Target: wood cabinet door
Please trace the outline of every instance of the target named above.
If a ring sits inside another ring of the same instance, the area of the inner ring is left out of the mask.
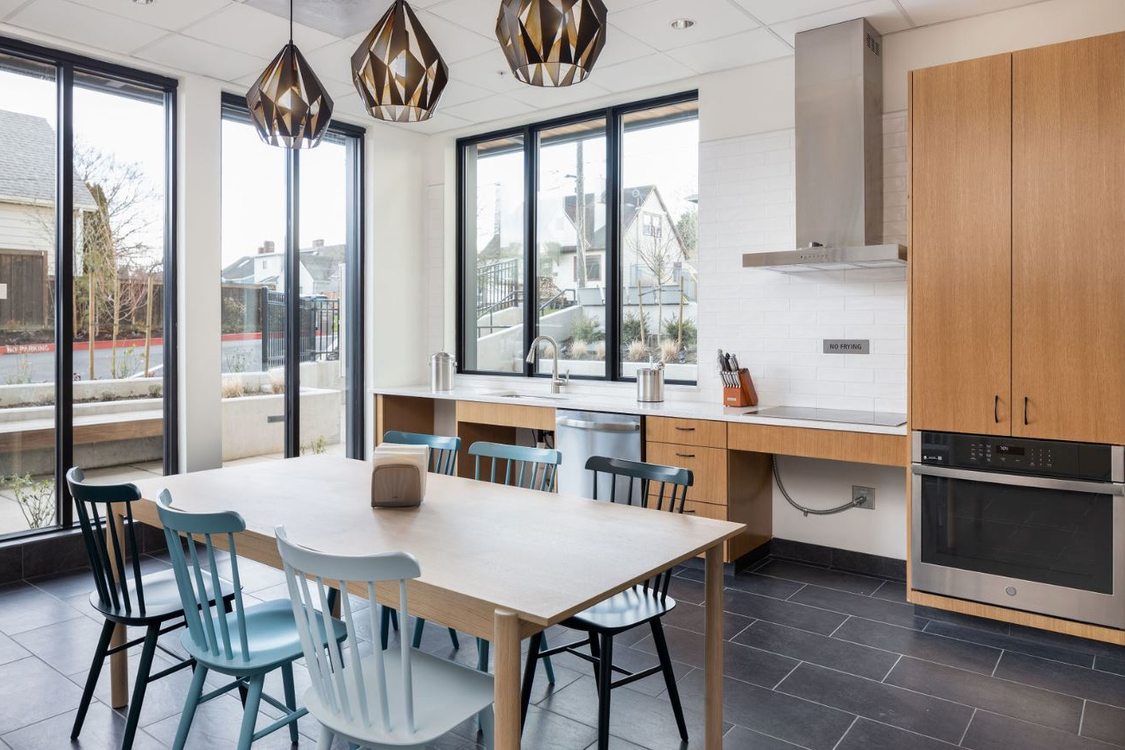
[[[1021,436],[1125,444],[1125,133],[1125,34],[1114,34],[1018,52],[1013,55],[1013,343],[1012,354],[1013,434]]]
[[[910,339],[911,429],[1010,435],[1011,233],[1011,55],[1000,55],[915,71],[910,76]]]

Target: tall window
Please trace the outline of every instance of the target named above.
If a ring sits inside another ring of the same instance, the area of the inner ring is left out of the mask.
[[[458,143],[460,268],[459,361],[464,372],[542,376],[550,373],[551,361],[542,357],[535,367],[523,361],[533,337],[546,334],[559,342],[559,369],[575,378],[634,379],[638,367],[653,360],[665,363],[670,381],[694,382],[696,375],[696,205],[698,161],[698,111],[695,92],[463,140]]]
[[[73,465],[100,481],[128,481],[175,471],[172,389],[174,374],[174,326],[165,325],[174,313],[171,222],[169,180],[174,149],[168,124],[176,86],[173,81],[22,43],[0,40],[0,533],[2,537],[73,525],[74,517],[61,475]]]
[[[362,131],[334,123],[317,148],[291,152],[262,143],[249,119],[243,103],[232,97],[224,100],[222,178],[222,407],[224,412],[223,457],[225,463],[276,459],[310,453],[362,454],[361,224]]]

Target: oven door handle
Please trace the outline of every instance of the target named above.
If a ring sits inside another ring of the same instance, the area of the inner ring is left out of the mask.
[[[1006,485],[1105,495],[1125,496],[1125,484],[1118,483],[1061,479],[1045,477],[995,473],[918,464],[912,464],[912,473],[915,475],[939,477]]]

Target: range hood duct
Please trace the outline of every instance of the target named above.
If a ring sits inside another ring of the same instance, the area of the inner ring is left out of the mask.
[[[798,33],[795,40],[796,230],[798,250],[743,254],[743,267],[791,272],[902,266],[908,257],[904,245],[882,243],[883,205],[882,84],[881,37],[863,18]]]

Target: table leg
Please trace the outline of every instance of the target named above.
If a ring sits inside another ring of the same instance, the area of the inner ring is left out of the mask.
[[[495,680],[494,686],[495,736],[494,750],[516,750],[520,747],[521,725],[520,715],[521,711],[520,689],[521,649],[519,619],[515,613],[497,609],[494,616]]]
[[[723,546],[721,542],[706,550],[705,585],[705,750],[721,750],[723,729],[723,587]]]
[[[110,656],[111,700],[111,707],[117,709],[125,707],[129,700],[128,652],[124,649]],[[122,546],[124,555],[124,518],[110,507],[106,521],[113,524],[118,542]],[[127,642],[127,628],[122,625],[116,625],[110,640],[110,649],[122,645]],[[118,570],[112,550],[108,527],[106,533],[106,544],[110,554],[110,559],[115,579],[128,573]]]

